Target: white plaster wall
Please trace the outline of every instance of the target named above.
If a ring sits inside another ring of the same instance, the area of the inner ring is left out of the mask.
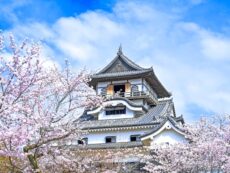
[[[102,90],[102,88],[97,88],[97,94],[101,94]]]
[[[110,84],[112,83],[113,84],[125,84],[127,81],[127,80],[119,80],[117,81],[112,81],[102,82],[98,82],[97,87],[97,93],[99,94],[101,93],[101,89],[102,87],[106,87]],[[129,83],[130,81],[131,86],[133,84],[138,84],[138,88],[140,92],[142,89],[142,84],[141,86],[142,81],[141,77],[140,79],[132,79],[128,80]]]
[[[140,78],[138,79],[133,79],[127,80],[132,84],[141,84],[142,83],[142,79]]]
[[[133,100],[131,101],[137,104],[143,105],[143,99],[139,99],[137,100]]]
[[[186,142],[186,141],[183,135],[180,134],[173,130],[165,130],[163,131],[154,137],[153,136],[153,140],[152,142],[156,144],[168,143],[173,144],[177,143]]]
[[[107,85],[112,83],[113,84],[124,84],[128,81],[126,80],[115,80],[117,81],[112,81],[102,82],[98,82],[97,87],[107,87]],[[130,82],[132,84],[141,84],[142,83],[142,79],[140,78],[138,79],[129,79],[128,82]]]
[[[133,118],[134,116],[134,112],[137,111],[143,111],[142,108],[143,107],[133,107],[126,102],[127,101],[121,100],[112,100],[110,101],[105,102],[102,104],[106,107],[107,106],[118,106],[116,105],[121,104],[125,106],[126,106],[126,114],[111,115],[107,115],[105,114],[105,110],[101,107],[98,108],[94,110],[86,112],[88,113],[86,114],[98,114],[98,120],[109,119],[114,119],[129,118]]]
[[[131,110],[126,107],[126,114],[109,115],[106,115],[104,110],[101,111],[98,116],[98,120],[112,119],[116,119],[129,118],[133,118],[134,116],[134,111]]]
[[[129,80],[129,81],[131,85],[137,85],[139,91],[142,91],[142,79],[141,78],[139,79],[133,79]]]
[[[128,81],[126,80],[120,80],[116,81],[112,81],[112,84],[124,84]]]
[[[94,133],[86,135],[87,138],[88,136],[88,144],[92,144],[105,143],[105,137],[108,136],[116,136],[116,142],[129,142],[130,140],[130,136],[133,135],[137,135],[141,134],[140,135],[144,134],[147,130],[150,130],[148,129],[146,130],[141,130],[125,131],[110,132],[98,133]]]
[[[110,84],[110,82],[98,82],[97,87],[107,87],[108,84]]]
[[[133,100],[131,101],[137,104],[143,105],[146,109],[149,109],[149,106],[146,101],[144,105],[144,99],[139,99],[137,100]]]
[[[147,104],[147,101],[144,105],[145,108],[148,109],[151,107]]]
[[[101,94],[101,92],[102,88],[106,88],[110,83],[111,82],[98,82],[96,90],[97,94]]]
[[[143,89],[145,91],[146,91],[150,90],[155,97],[157,98],[157,94],[156,93],[144,79],[144,85],[145,85]]]

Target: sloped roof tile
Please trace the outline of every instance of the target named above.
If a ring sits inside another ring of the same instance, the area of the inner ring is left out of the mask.
[[[159,124],[162,120],[158,117],[161,117],[165,115],[166,113],[166,111],[171,102],[171,100],[167,100],[165,101],[161,101],[154,107],[148,110],[148,112],[141,116],[137,118],[116,119],[100,120],[93,120],[83,121],[81,124],[82,128],[85,129],[94,129],[103,128],[120,127],[135,126],[148,125],[152,125]]]

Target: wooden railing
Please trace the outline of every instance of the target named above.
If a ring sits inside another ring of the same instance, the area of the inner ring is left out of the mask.
[[[134,92],[118,92],[113,94],[113,95],[105,93],[102,93],[101,95],[107,98],[114,97],[119,97],[134,98],[146,98],[153,99],[151,100],[155,102],[155,103],[157,102],[157,98],[154,97],[153,94],[149,93],[151,92],[145,91],[136,91]]]

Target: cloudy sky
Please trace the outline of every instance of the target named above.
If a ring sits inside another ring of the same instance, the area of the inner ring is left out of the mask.
[[[49,62],[57,63],[61,65],[67,57],[70,61],[73,69],[79,69],[83,67],[96,71],[104,66],[115,57],[119,45],[122,44],[124,54],[143,67],[153,67],[156,74],[163,84],[173,95],[177,113],[178,115],[183,114],[187,121],[192,121],[203,115],[230,113],[230,1],[206,0],[112,0],[14,0],[0,0],[0,28],[6,36],[11,31],[18,40],[28,37],[36,41],[41,41],[43,45],[43,54]]]

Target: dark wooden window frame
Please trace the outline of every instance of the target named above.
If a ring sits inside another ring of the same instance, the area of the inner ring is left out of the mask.
[[[132,135],[130,136],[130,140],[131,142],[140,141],[140,136],[142,135],[138,134],[136,135]]]
[[[117,107],[109,107],[105,108],[105,115],[115,115],[126,114],[126,106],[119,106]]]
[[[116,136],[106,136],[105,139],[105,143],[116,143]]]

